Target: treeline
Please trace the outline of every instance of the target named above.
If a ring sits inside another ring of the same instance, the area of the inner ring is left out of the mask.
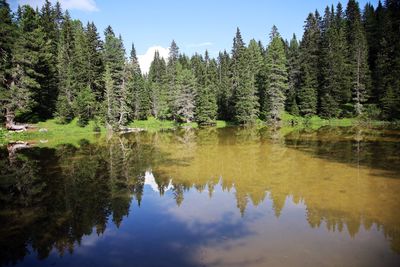
[[[67,11],[63,12],[59,3],[53,5],[47,0],[39,11],[27,6],[18,7],[16,14],[12,13],[6,1],[0,0],[0,50],[1,54],[0,71],[0,98],[3,113],[8,122],[13,122],[16,115],[19,120],[34,121],[56,117],[64,124],[76,117],[80,125],[85,125],[92,119],[103,121],[111,128],[119,129],[133,120],[145,119],[149,116],[183,122],[196,121],[201,124],[213,124],[217,118],[243,124],[254,123],[258,118],[275,124],[280,121],[284,110],[294,115],[309,116],[318,115],[325,118],[364,116],[375,119],[395,120],[400,118],[400,30],[400,0],[387,0],[375,7],[367,3],[362,12],[356,0],[349,0],[345,9],[340,5],[327,7],[323,15],[316,11],[306,18],[303,37],[299,42],[295,36],[289,41],[284,41],[274,25],[266,48],[260,41],[252,40],[246,45],[238,27],[231,52],[220,52],[217,58],[211,58],[206,50],[204,55],[196,54],[190,57],[179,52],[177,44],[172,40],[168,59],[164,59],[156,52],[148,74],[142,75],[133,44],[127,60],[121,36],[116,36],[110,25],[106,30],[102,41],[94,23],[83,24],[78,20],[72,20]]]

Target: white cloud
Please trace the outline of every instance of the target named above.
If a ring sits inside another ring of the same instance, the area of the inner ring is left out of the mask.
[[[72,9],[78,10],[87,11],[91,12],[100,10],[99,9],[96,5],[95,0],[59,0],[60,3],[63,9],[64,10],[68,9],[69,10],[74,10]],[[18,0],[18,4],[21,5],[29,5],[33,7],[41,7],[45,1],[46,0]],[[53,4],[57,2],[57,0],[50,0]]]
[[[214,45],[213,44],[212,42],[204,42],[202,43],[188,44],[187,47],[190,48],[196,48],[201,47]]]
[[[138,55],[138,60],[143,74],[148,73],[151,63],[153,60],[155,51],[158,51],[160,55],[160,57],[162,57],[167,60],[169,52],[169,48],[165,48],[161,46],[152,46],[147,49],[146,53],[142,55]]]

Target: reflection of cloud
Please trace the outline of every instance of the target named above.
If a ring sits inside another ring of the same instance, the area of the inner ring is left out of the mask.
[[[73,9],[78,10],[87,11],[91,12],[99,10],[94,0],[58,0],[60,3],[63,9],[67,9],[71,10]],[[18,0],[18,4],[23,5],[29,5],[35,8],[40,7],[44,4],[45,0]],[[55,0],[50,1],[54,4],[58,1]]]
[[[148,73],[152,60],[153,62],[155,52],[158,51],[160,55],[160,57],[164,58],[166,60],[168,57],[169,52],[169,48],[165,48],[161,46],[151,46],[153,47],[149,47],[145,54],[141,55],[138,55],[138,60],[143,74],[144,73]]]
[[[210,46],[214,44],[211,42],[201,42],[203,43],[188,44],[187,47],[190,48],[196,48],[206,46]]]
[[[159,192],[159,188],[157,182],[156,184],[155,178],[152,172],[146,171],[145,174],[145,185],[149,185],[152,189],[155,192]],[[173,187],[170,180],[169,183],[167,187],[165,188],[164,192],[166,192],[173,188]]]

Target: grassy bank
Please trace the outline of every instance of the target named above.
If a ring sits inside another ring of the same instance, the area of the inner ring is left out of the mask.
[[[61,144],[70,144],[79,145],[80,140],[85,139],[89,141],[94,141],[105,135],[106,130],[104,126],[100,126],[100,133],[94,133],[95,124],[92,120],[86,127],[78,127],[76,119],[68,124],[60,124],[54,119],[46,121],[33,124],[34,129],[24,132],[16,133],[7,131],[3,128],[0,128],[0,145],[15,141],[30,141],[40,145],[52,147]],[[388,122],[376,121],[364,121],[354,118],[332,119],[328,120],[315,116],[307,118],[291,115],[286,112],[283,116],[283,123],[284,128],[302,128],[317,129],[323,126],[338,126],[342,127],[353,126],[386,126]],[[163,130],[171,130],[183,127],[192,128],[198,128],[198,123],[178,123],[174,121],[160,120],[153,118],[148,118],[147,120],[135,121],[129,124],[128,127],[135,128],[141,128],[147,131],[152,132]],[[235,125],[231,122],[217,120],[215,127],[222,128]],[[258,120],[256,124],[257,127],[266,127],[265,122]]]

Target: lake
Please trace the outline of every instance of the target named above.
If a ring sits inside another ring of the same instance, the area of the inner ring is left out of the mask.
[[[0,266],[400,266],[400,131],[385,129],[361,129],[349,127],[325,127],[315,130],[289,130],[273,131],[266,129],[229,127],[221,129],[186,129],[153,133],[144,132],[107,138],[103,137],[80,141],[79,145],[65,144],[49,147],[39,142],[24,149],[11,146],[0,148]]]

